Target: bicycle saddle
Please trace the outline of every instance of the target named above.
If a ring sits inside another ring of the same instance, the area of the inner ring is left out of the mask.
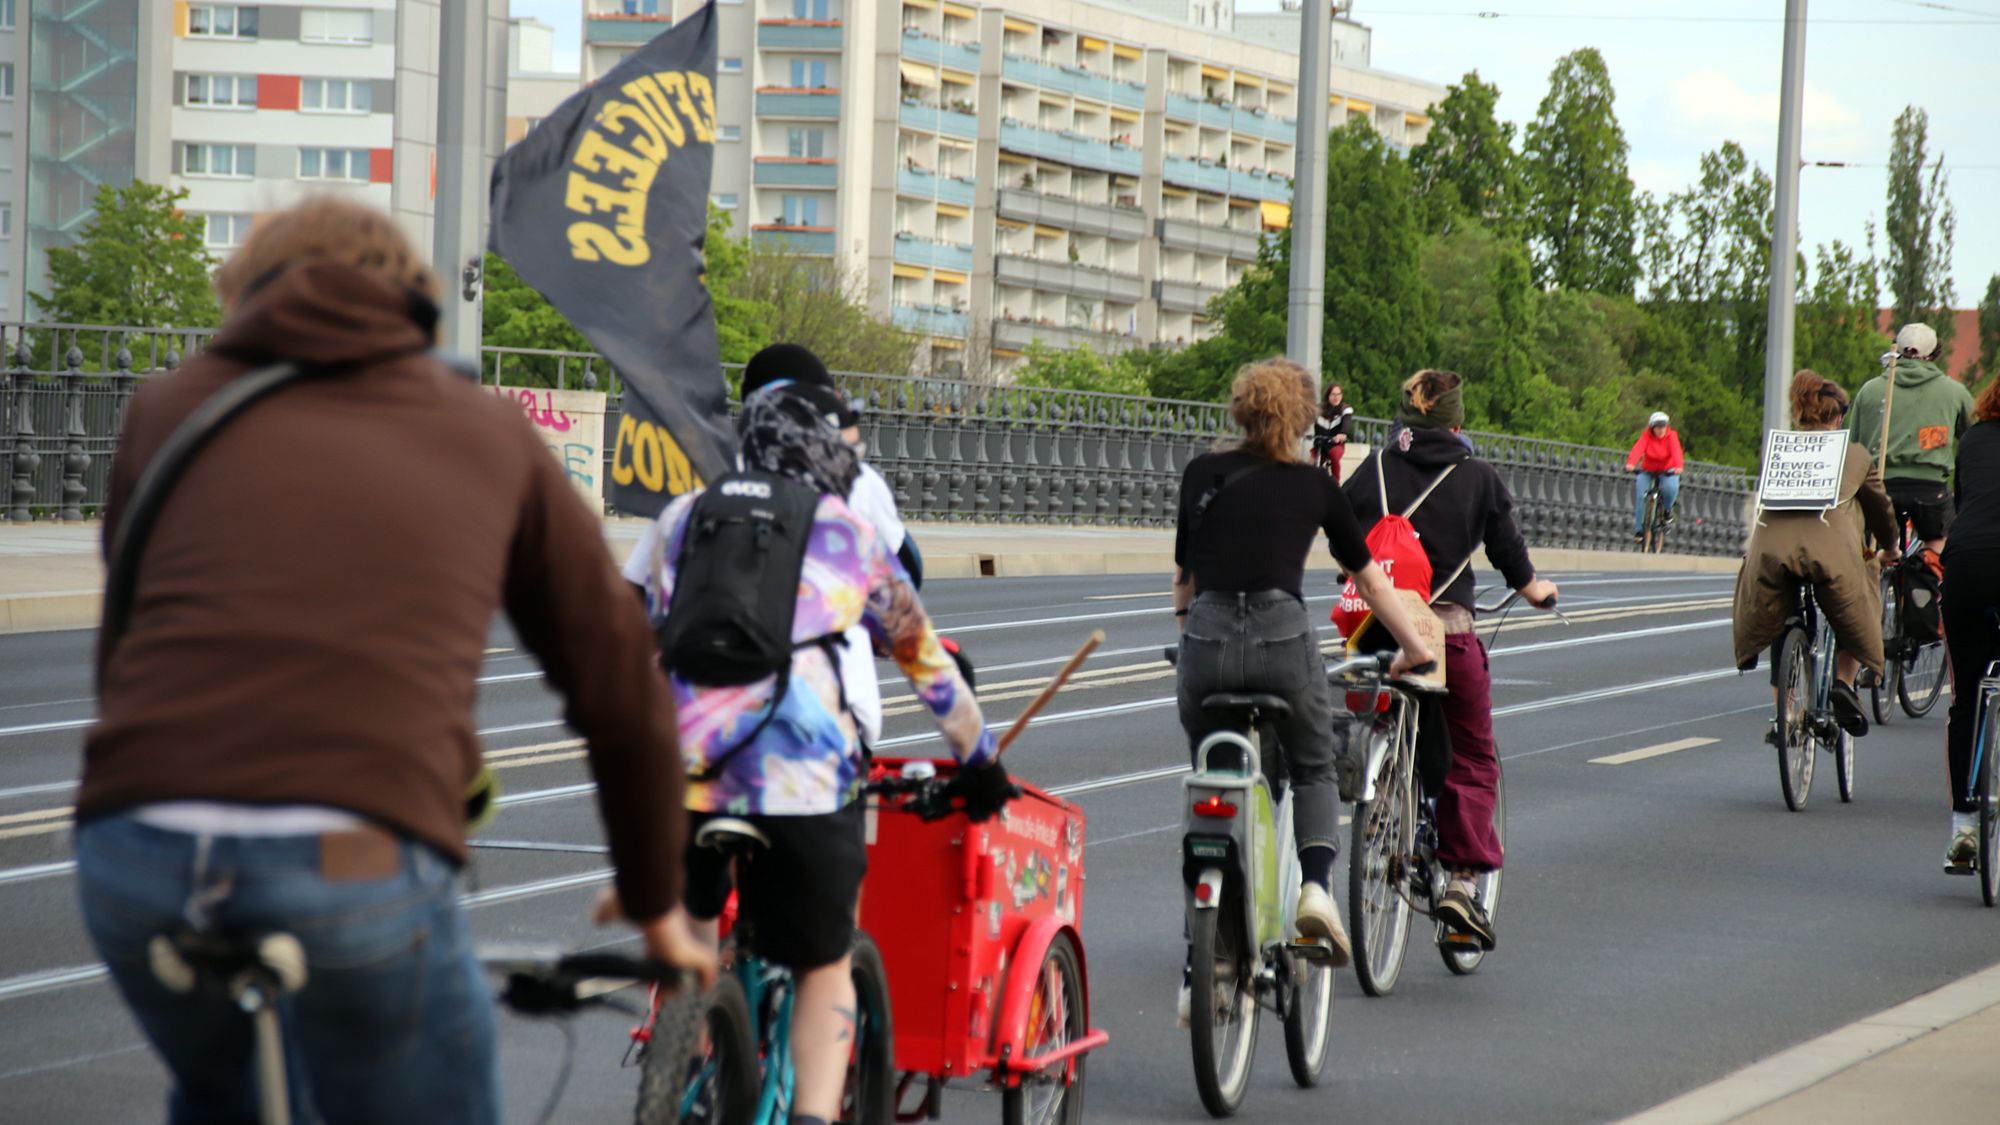
[[[1269,720],[1289,717],[1291,710],[1289,703],[1281,697],[1267,694],[1247,693],[1217,693],[1204,696],[1200,703],[1204,710],[1246,714],[1255,713],[1261,718]]]
[[[148,947],[149,962],[155,977],[172,992],[185,993],[192,991],[198,982],[206,980],[233,992],[244,980],[266,975],[284,992],[295,992],[302,988],[307,978],[306,956],[298,939],[289,933],[269,933],[251,937],[226,936],[185,929],[154,935]]]
[[[749,822],[736,818],[723,817],[709,820],[696,831],[693,842],[696,846],[725,851],[735,847],[769,848],[770,844],[768,837]]]

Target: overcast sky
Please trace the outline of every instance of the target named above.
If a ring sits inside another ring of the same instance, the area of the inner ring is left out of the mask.
[[[1783,0],[1680,0],[1675,4],[1598,0],[1354,0],[1354,17],[1374,28],[1373,62],[1379,68],[1445,84],[1474,69],[1502,90],[1501,116],[1524,124],[1533,117],[1556,59],[1574,49],[1593,45],[1605,55],[1618,96],[1618,115],[1631,147],[1631,172],[1639,188],[1664,195],[1696,179],[1700,155],[1733,138],[1767,171],[1774,169],[1784,10]],[[2000,128],[1993,119],[2000,94],[2000,0],[1811,0],[1807,38],[1807,93],[1802,154],[1806,160],[1844,160],[1874,167],[1803,170],[1801,194],[1802,249],[1837,238],[1858,244],[1870,219],[1880,227],[1886,189],[1886,160],[1893,120],[1907,103],[1930,114],[1932,152],[1944,152],[1959,220],[1954,267],[1959,308],[1976,304],[1990,275],[2000,272],[2000,208],[1986,203],[2000,194]],[[515,15],[533,15],[557,28],[556,66],[569,69],[577,64],[580,0],[511,0]],[[1275,9],[1277,0],[1239,0],[1239,10]]]

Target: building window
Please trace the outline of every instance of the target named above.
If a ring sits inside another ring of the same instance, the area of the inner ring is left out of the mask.
[[[10,239],[12,235],[12,203],[0,203],[0,239]]]
[[[10,62],[0,63],[0,100],[13,100],[15,96],[14,80],[15,72],[14,64]]]
[[[805,226],[803,227],[819,226],[819,197],[815,195],[800,196],[786,195],[782,197],[782,225],[790,227]]]
[[[735,193],[716,194],[713,198],[714,205],[719,209],[732,211],[738,208],[740,204],[740,196]]]
[[[308,8],[301,11],[301,42],[323,44],[364,45],[372,43],[373,13],[367,10],[347,9],[323,9]]]
[[[185,103],[190,107],[255,109],[257,102],[257,80],[255,76],[189,74],[185,76]]]
[[[185,175],[225,178],[249,178],[255,176],[255,158],[253,145],[242,145],[191,143],[183,145],[183,171]]]
[[[826,63],[822,61],[792,60],[791,65],[791,86],[796,89],[820,89],[826,87]]]
[[[208,213],[203,216],[205,220],[205,231],[204,240],[206,247],[212,250],[224,250],[239,247],[247,237],[252,219],[252,215],[239,213]]]
[[[16,0],[0,0],[0,29],[13,29],[16,25]]]
[[[323,148],[302,148],[299,154],[298,179],[314,180],[366,182],[370,179],[370,151],[362,149]]]
[[[253,6],[225,5],[192,5],[189,10],[189,36],[206,38],[254,40],[258,38],[258,8]]]
[[[623,14],[630,16],[635,15],[645,15],[650,16],[660,14],[660,0],[623,0]]]
[[[365,114],[372,111],[372,84],[365,80],[317,79],[308,78],[301,81],[301,110],[312,112]]]
[[[719,125],[717,131],[717,140],[725,142],[737,142],[741,140],[741,127],[734,125]]]
[[[789,157],[818,159],[825,156],[825,130],[821,128],[791,127],[788,131],[788,140],[787,153]]]
[[[719,73],[726,74],[741,74],[744,69],[743,59],[739,57],[722,57],[719,61]]]

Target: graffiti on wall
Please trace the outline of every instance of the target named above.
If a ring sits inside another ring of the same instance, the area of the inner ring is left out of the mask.
[[[603,502],[601,482],[606,395],[601,392],[549,390],[513,387],[492,387],[492,392],[517,404],[574,486],[593,506],[593,510]]]

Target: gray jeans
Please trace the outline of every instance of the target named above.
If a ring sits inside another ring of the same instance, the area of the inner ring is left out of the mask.
[[[1178,685],[1179,717],[1193,749],[1204,736],[1228,725],[1228,716],[1211,715],[1200,708],[1202,696],[1223,691],[1279,695],[1291,705],[1290,717],[1273,723],[1285,771],[1294,789],[1294,835],[1301,852],[1314,845],[1337,850],[1339,792],[1333,766],[1335,752],[1329,687],[1317,635],[1303,602],[1281,590],[1250,593],[1203,592],[1190,608],[1180,646]]]

